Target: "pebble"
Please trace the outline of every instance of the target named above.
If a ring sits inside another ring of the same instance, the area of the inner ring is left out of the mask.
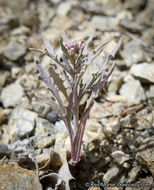
[[[43,118],[37,117],[35,123],[36,123],[35,132],[35,136],[43,134],[47,132],[51,134],[55,134],[55,126],[47,120]]]
[[[119,175],[120,169],[118,167],[114,166],[111,168],[104,174],[103,179],[104,182],[107,183],[111,182],[116,176],[117,178],[118,173]]]
[[[25,56],[26,51],[26,47],[22,44],[15,42],[10,42],[7,47],[3,52],[4,56],[10,60],[12,61],[16,61],[22,57],[24,54]]]
[[[131,67],[130,72],[133,76],[137,77],[141,82],[152,83],[154,83],[154,63],[152,64],[144,62],[145,63],[136,64]]]
[[[114,29],[115,30],[118,24],[118,21],[116,17],[106,16],[93,16],[91,21],[90,22],[90,26],[101,31],[110,30]]]
[[[50,135],[50,136],[44,134],[42,135],[36,136],[34,139],[34,144],[36,148],[41,149],[48,147],[50,147],[54,144],[55,140],[55,138],[54,137]]]
[[[89,114],[90,119],[91,118],[95,118],[100,119],[104,117],[107,117],[112,115],[112,105],[110,103],[106,102],[103,104],[104,103],[99,103],[95,102]]]
[[[134,182],[139,175],[140,171],[140,168],[136,166],[137,167],[133,167],[128,174],[128,183]]]
[[[144,60],[144,51],[142,49],[141,45],[139,44],[134,40],[130,41],[124,45],[124,48],[122,54],[125,60],[125,63],[127,67],[133,66],[132,65],[140,62]]]
[[[0,99],[4,107],[6,108],[10,107],[14,107],[18,104],[19,104],[21,99],[24,95],[24,91],[22,87],[19,83],[14,83],[12,84],[7,86],[3,88],[1,94]]]
[[[131,21],[127,19],[123,19],[120,21],[120,25],[127,29],[132,31],[133,32],[141,32],[144,28],[144,26],[137,23],[133,21]]]
[[[152,148],[148,148],[145,150],[141,151],[136,154],[136,159],[140,162],[143,167],[144,169],[145,167],[143,166],[145,166],[149,169],[153,176],[154,174],[154,147],[150,147]]]
[[[123,97],[127,98],[128,104],[131,105],[142,103],[140,102],[146,99],[144,90],[141,85],[140,81],[136,80],[132,77],[128,75],[129,76],[125,77],[125,82],[120,89],[120,95],[125,96]]]
[[[64,2],[60,3],[56,11],[57,13],[57,15],[64,16],[66,16],[68,14],[72,7],[70,2]]]
[[[120,127],[119,123],[119,119],[117,118],[112,118],[112,117],[108,119],[104,118],[102,118],[101,123],[103,124],[103,128],[104,132],[108,134],[109,135],[113,134],[117,134],[117,132],[118,132]]]
[[[130,157],[128,154],[126,154],[123,152],[119,150],[114,152],[111,154],[111,155],[115,162],[119,164],[120,165],[122,165],[131,158]]]
[[[14,166],[5,165],[1,166],[0,167],[0,189],[3,190],[12,190],[10,189],[21,190],[21,189],[24,190],[42,190],[42,186],[39,181],[38,176],[37,176],[35,171],[22,168],[18,166]]]
[[[10,141],[11,139],[12,141],[19,138],[23,138],[26,134],[31,134],[34,129],[35,121],[37,117],[37,114],[34,112],[28,110],[21,107],[16,107],[11,113],[10,118],[8,124],[7,131],[10,137]]]
[[[50,112],[47,113],[46,118],[46,119],[52,123],[55,123],[58,119],[58,115],[57,114],[50,111]]]

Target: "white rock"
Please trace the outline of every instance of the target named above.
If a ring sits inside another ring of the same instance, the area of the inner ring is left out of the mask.
[[[21,107],[16,107],[12,112],[9,121],[7,129],[8,133],[10,136],[10,140],[15,140],[24,136],[27,134],[29,134],[33,131],[35,123],[35,119],[37,118],[37,114],[34,112],[24,109]]]
[[[144,62],[145,63],[137,64],[133,65],[130,70],[130,73],[134,76],[140,79],[141,81],[150,83],[154,83],[154,64],[152,64]]]
[[[5,108],[12,107],[13,107],[19,103],[21,98],[23,97],[24,93],[22,86],[18,83],[14,83],[14,84],[9,85],[2,89],[2,93],[1,94],[0,99],[2,103]]]
[[[120,89],[120,95],[125,96],[123,97],[127,98],[129,106],[130,105],[139,104],[141,101],[146,99],[144,90],[141,85],[140,81],[136,80],[132,77],[127,76],[125,79],[126,82],[124,83]]]

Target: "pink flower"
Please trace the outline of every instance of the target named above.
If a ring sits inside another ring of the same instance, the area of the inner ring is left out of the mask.
[[[78,41],[75,40],[71,40],[63,43],[65,47],[68,51],[71,56],[73,56],[78,53],[78,52],[83,46],[83,41],[76,42]]]

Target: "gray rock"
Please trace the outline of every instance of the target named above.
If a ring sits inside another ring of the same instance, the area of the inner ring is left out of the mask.
[[[15,140],[15,139],[24,137],[26,134],[30,134],[34,129],[35,121],[37,117],[37,114],[34,112],[24,109],[21,107],[16,107],[12,112],[9,121],[7,129],[7,131],[10,136],[10,140]]]
[[[124,83],[120,89],[120,95],[125,96],[123,97],[127,98],[128,102],[129,105],[138,104],[143,100],[147,99],[146,98],[145,95],[144,90],[141,85],[140,82],[141,81],[136,80],[132,77],[131,76],[127,76],[125,79],[126,82]]]
[[[142,11],[141,11],[136,15],[136,19],[138,23],[143,24],[149,26],[154,26],[154,21],[153,23],[154,19],[154,15],[153,13],[154,5],[153,0],[149,0],[145,2],[147,2],[147,4],[146,8]],[[140,2],[140,1],[136,1],[136,2]],[[142,3],[143,0],[141,1]]]
[[[145,57],[144,58],[144,53],[140,44],[139,44],[134,40],[132,41],[131,41],[124,45],[124,49],[122,53],[123,56],[125,60],[127,68],[128,67],[130,67],[130,66],[139,62],[143,61]]]
[[[30,11],[24,10],[20,17],[19,18],[20,25],[24,25],[24,26],[37,28],[37,27],[39,23],[38,13],[33,10],[34,11]]]
[[[29,144],[29,140],[27,139],[23,139],[25,140],[18,140],[10,144],[8,144],[8,148],[14,152],[18,154],[25,154],[26,155],[27,154],[28,156],[29,150],[28,148]],[[30,136],[30,140],[31,142],[31,138]]]
[[[90,154],[87,156],[89,161],[91,162],[89,163],[95,164],[99,161],[99,157],[98,157],[93,154]]]
[[[26,52],[26,47],[22,44],[14,42],[10,42],[6,48],[3,52],[3,53],[5,57],[12,61],[16,61],[23,56]]]
[[[116,176],[117,178],[118,173],[119,175],[120,169],[118,167],[114,166],[108,170],[107,173],[104,174],[103,179],[104,182],[107,183],[111,182]]]
[[[23,97],[24,93],[22,86],[18,83],[14,83],[10,85],[5,87],[4,89],[3,87],[1,94],[0,99],[2,103],[5,108],[9,107],[13,107],[20,103],[20,99]]]
[[[143,82],[150,83],[154,83],[154,64],[150,64],[145,62],[146,63],[137,64],[132,66],[130,70],[130,73],[134,76],[138,78]]]
[[[111,156],[113,157],[114,161],[120,165],[124,164],[124,163],[130,159],[129,155],[128,155],[121,151],[116,151],[112,153]]]
[[[53,123],[55,123],[58,119],[58,115],[57,114],[52,112],[48,112],[46,116],[46,119]]]
[[[116,28],[118,24],[118,21],[116,17],[112,17],[108,16],[109,17],[105,16],[93,16],[92,20],[90,21],[90,25],[96,29],[98,29],[102,31],[113,29],[117,29]]]
[[[141,7],[145,7],[147,2],[146,0],[142,0],[138,1],[128,0],[130,1],[126,1],[125,4],[125,8],[128,9],[129,9],[133,12],[137,13],[139,11],[141,11],[139,10],[143,8]]]
[[[35,171],[30,170],[21,168],[22,167],[16,166],[11,166],[3,165],[1,166],[0,167],[0,186],[1,190],[11,190],[15,189],[16,190],[35,190],[42,190],[42,186],[39,181],[38,176],[37,176]]]
[[[143,30],[144,28],[145,27],[141,25],[136,23],[136,22],[131,21],[127,19],[123,19],[120,21],[120,25],[124,27],[129,30],[130,30],[134,32],[138,32]]]
[[[5,156],[9,156],[12,152],[13,151],[9,150],[8,146],[5,144],[0,143],[0,159],[4,157]]]

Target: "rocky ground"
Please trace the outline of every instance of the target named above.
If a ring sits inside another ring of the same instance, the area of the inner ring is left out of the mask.
[[[46,67],[50,64],[50,59],[35,52],[31,52],[28,48],[33,47],[41,49],[43,45],[42,39],[46,38],[58,49],[58,41],[63,31],[65,31],[68,37],[78,40],[85,39],[95,31],[94,45],[109,38],[113,39],[108,47],[110,51],[121,36],[124,40],[120,50],[116,56],[116,67],[106,87],[106,91],[102,90],[91,111],[87,122],[82,151],[82,158],[76,172],[76,179],[71,181],[71,189],[86,189],[93,190],[106,189],[111,190],[152,189],[154,170],[154,52],[154,4],[152,0],[142,0],[138,1],[130,0],[97,0],[93,1],[83,0],[67,0],[63,1],[59,0],[21,0],[8,1],[2,0],[0,2],[0,190],[4,189],[9,190],[15,188],[16,190],[47,189],[62,189],[62,184],[60,180],[57,176],[57,172],[64,162],[66,150],[70,150],[69,139],[64,125],[52,111],[50,107],[39,101],[34,94],[39,91],[44,91],[45,87],[42,81],[39,80],[38,73],[33,62],[34,58],[39,59],[42,65]],[[102,61],[102,57],[99,57],[90,70],[88,74],[92,73],[100,68]],[[114,184],[121,184],[129,186],[122,187]],[[36,170],[39,170],[39,178],[37,177]],[[85,75],[87,80],[89,75]],[[103,187],[105,183],[108,187]],[[108,186],[113,184],[113,188]]]

